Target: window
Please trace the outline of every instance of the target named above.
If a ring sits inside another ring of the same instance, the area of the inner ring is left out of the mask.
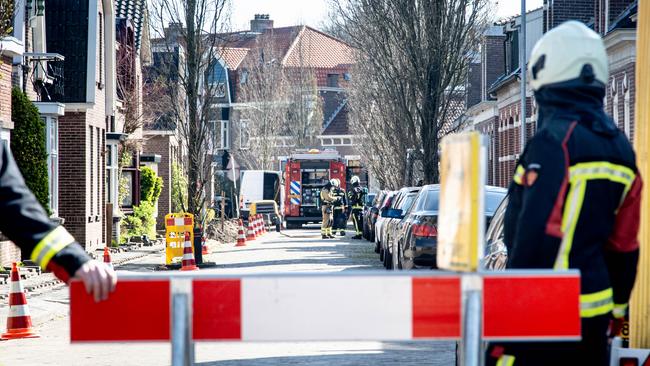
[[[623,86],[624,100],[624,131],[627,137],[630,139],[632,138],[631,133],[630,118],[631,120],[630,105],[630,90],[628,81],[627,74],[624,74],[622,88]]]
[[[327,77],[327,83],[328,87],[338,87],[339,85],[339,74],[328,74]]]
[[[242,85],[246,85],[248,80],[249,72],[247,69],[245,69],[241,72],[240,83]]]
[[[102,216],[102,184],[102,165],[101,152],[104,145],[103,137],[104,135],[102,130],[98,127],[96,127],[96,135],[97,137],[95,153],[97,158],[95,166],[96,166],[97,175],[96,182],[96,191],[92,193],[96,195],[96,207],[97,205],[96,214],[98,216]],[[99,218],[97,216],[96,222]]]
[[[53,216],[58,216],[58,179],[59,175],[58,162],[58,119],[55,117],[44,117],[46,124],[46,146],[48,154],[48,173],[49,195],[49,207]]]
[[[230,148],[229,143],[229,121],[227,120],[221,120],[220,122],[221,134],[220,133],[221,139],[221,149],[226,150]]]
[[[89,175],[90,173],[89,199],[90,207],[89,211],[89,215],[92,216],[94,211],[94,151],[94,130],[92,126],[89,126],[89,143],[88,147],[89,157]]]
[[[104,29],[103,16],[101,12],[98,15],[98,25],[99,31],[98,42],[99,46],[98,53],[98,66],[99,70],[98,77],[98,85],[101,90],[103,87],[104,57]]]
[[[249,127],[249,120],[241,120],[240,123],[240,148],[249,148],[250,146],[250,133],[248,129]]]
[[[612,76],[610,87],[611,92],[613,101],[612,110],[612,117],[614,122],[617,127],[620,127],[619,122],[619,96],[617,88],[616,78]]]

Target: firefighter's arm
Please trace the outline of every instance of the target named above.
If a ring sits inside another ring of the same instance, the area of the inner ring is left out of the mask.
[[[641,177],[637,175],[617,213],[613,231],[605,248],[605,257],[613,290],[614,307],[613,314],[615,318],[623,318],[626,313],[629,299],[636,277],[639,248],[638,236],[640,220],[642,181]]]
[[[51,270],[60,279],[67,283],[72,276],[80,279],[84,284],[88,292],[93,294],[96,301],[106,299],[109,292],[115,288],[116,277],[114,272],[101,263],[92,260],[84,250],[62,226],[57,226],[52,223],[45,211],[33,194],[27,187],[7,146],[3,145],[0,150],[0,231],[21,248],[22,252],[30,254],[30,259],[39,265],[45,270]]]
[[[520,191],[520,203],[515,199],[512,204],[519,205],[516,217],[512,217],[507,225],[515,225],[505,229],[513,232],[512,243],[512,252],[509,256],[508,266],[514,268],[552,268],[559,248],[559,240],[550,240],[547,229],[549,221],[557,209],[562,207],[564,197],[561,191],[566,172],[565,157],[561,144],[554,139],[542,133],[537,135],[530,141],[522,158],[522,163],[517,168],[513,181],[514,186],[511,191]]]

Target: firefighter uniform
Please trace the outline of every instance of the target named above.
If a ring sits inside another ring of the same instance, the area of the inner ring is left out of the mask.
[[[0,231],[18,246],[22,252],[30,255],[30,259],[37,264],[44,270],[50,270],[62,281],[67,282],[90,257],[68,232],[63,227],[53,224],[44,210],[33,194],[27,187],[21,174],[6,144],[2,144],[0,148]]]
[[[362,219],[362,214],[365,198],[365,191],[360,187],[358,177],[355,176],[351,181],[352,187],[348,193],[348,202],[351,207],[351,216],[354,224],[355,230],[355,235],[352,239],[358,239],[362,238],[362,230],[363,226]]]
[[[511,343],[492,345],[488,351],[488,359],[501,365],[583,365],[604,366],[608,364],[607,345],[607,331],[610,320],[623,319],[635,279],[639,245],[637,239],[639,225],[642,182],[635,163],[635,155],[627,138],[604,112],[603,101],[607,76],[601,70],[607,59],[599,37],[580,23],[568,22],[547,33],[553,42],[548,47],[571,50],[558,40],[581,39],[579,43],[587,43],[588,53],[600,55],[600,59],[579,65],[577,78],[546,84],[539,84],[544,68],[553,65],[553,51],[535,48],[531,57],[532,83],[539,109],[538,132],[528,143],[518,163],[509,192],[509,199],[505,217],[504,240],[509,252],[507,268],[552,268],[557,270],[580,269],[581,278],[580,314],[582,319],[582,338],[581,342],[531,343]]]
[[[347,220],[346,209],[347,203],[346,194],[344,190],[339,186],[335,186],[333,189],[333,195],[335,198],[333,205],[333,216],[334,222],[333,226],[334,234],[338,233],[342,236],[345,236],[345,231],[347,224]]]
[[[329,182],[320,190],[320,195],[322,215],[321,233],[323,239],[333,238],[332,233],[332,204],[336,198],[332,194],[333,185]]]

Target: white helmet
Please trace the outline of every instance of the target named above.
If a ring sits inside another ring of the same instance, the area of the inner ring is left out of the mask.
[[[354,177],[353,175],[350,181],[351,184],[360,183],[360,181],[359,177],[355,175]]]
[[[335,187],[338,187],[339,185],[339,183],[337,179],[336,178],[332,178],[330,181],[331,185]]]
[[[590,65],[594,78],[605,86],[608,79],[608,59],[603,41],[598,34],[579,21],[568,21],[545,33],[534,47],[528,64],[529,68],[530,82],[532,89],[536,91],[545,86],[575,79],[580,77],[585,65]]]

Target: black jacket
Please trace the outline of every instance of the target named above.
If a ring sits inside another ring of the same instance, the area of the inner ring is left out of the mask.
[[[0,151],[0,231],[18,246],[24,254],[28,254],[30,258],[44,269],[53,271],[58,278],[66,282],[90,257],[65,229],[52,223],[43,208],[25,184],[24,180],[6,144],[2,144]]]
[[[584,85],[579,82],[569,82],[563,85],[543,88],[534,95],[539,106],[538,131],[528,143],[519,161],[509,192],[510,199],[506,210],[504,240],[509,250],[508,268],[532,268],[579,269],[581,273],[581,315],[587,318],[606,314],[613,310],[618,317],[625,311],[635,279],[639,245],[637,239],[639,224],[642,181],[637,169],[633,150],[627,138],[603,111],[604,90],[602,86]]]

